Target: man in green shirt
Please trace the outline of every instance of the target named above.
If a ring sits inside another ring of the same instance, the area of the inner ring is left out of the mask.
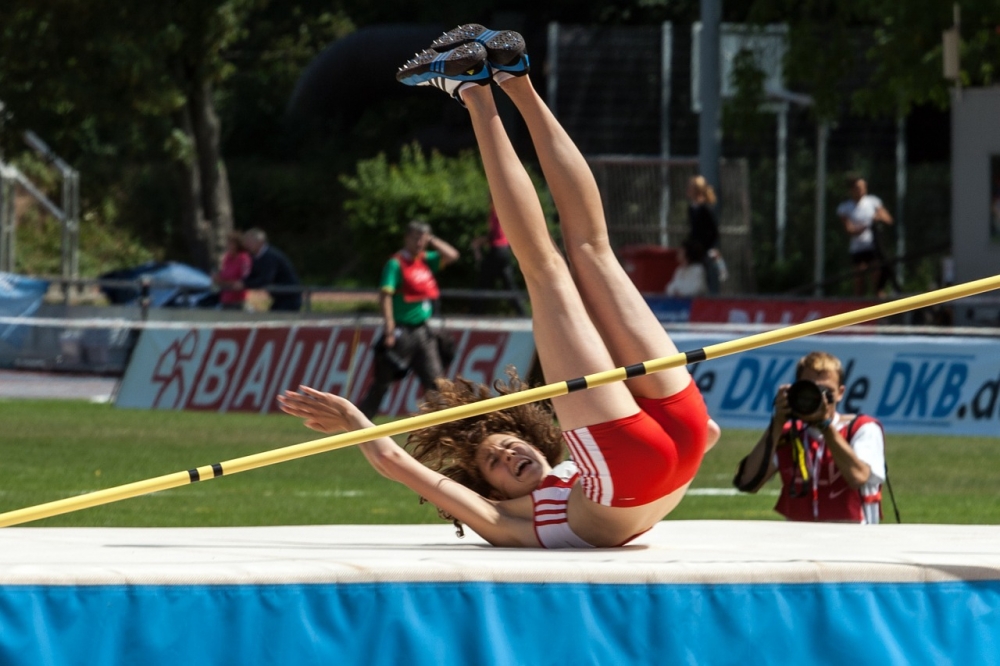
[[[377,413],[385,394],[393,382],[401,380],[412,370],[416,372],[425,391],[434,389],[442,371],[436,336],[427,324],[433,313],[433,302],[440,296],[434,274],[458,259],[459,253],[452,245],[434,236],[428,224],[418,220],[409,222],[404,238],[404,247],[390,258],[383,270],[380,285],[380,305],[384,321],[384,333],[375,345],[374,380],[358,406],[369,419]]]

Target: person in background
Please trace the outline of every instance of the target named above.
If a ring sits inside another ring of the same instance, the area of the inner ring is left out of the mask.
[[[410,370],[416,372],[425,392],[435,389],[437,380],[443,373],[437,337],[428,324],[433,312],[433,303],[439,298],[439,289],[434,274],[459,259],[459,253],[453,246],[432,234],[430,226],[419,220],[413,220],[408,224],[404,237],[404,247],[390,258],[383,269],[381,281],[380,305],[384,321],[384,333],[375,345],[374,380],[358,406],[363,414],[370,419],[376,415],[386,392],[392,383],[403,379]]]
[[[757,445],[740,463],[732,483],[742,492],[755,493],[776,474],[780,475],[782,487],[775,511],[793,521],[851,522],[862,524],[878,524],[881,518],[881,485],[886,479],[885,446],[883,428],[877,420],[869,416],[839,414],[837,407],[845,392],[843,367],[840,360],[829,353],[817,351],[800,358],[796,368],[796,384],[779,386],[774,402],[772,419]],[[806,414],[800,411],[807,403],[816,408]],[[813,396],[809,401],[801,397],[811,392]]]
[[[665,289],[666,296],[688,298],[704,295],[707,291],[706,272],[703,264],[705,256],[705,252],[699,242],[692,238],[687,238],[678,250],[677,256],[679,263],[672,277]]]
[[[213,282],[220,288],[219,301],[223,310],[244,310],[247,292],[245,288],[237,289],[230,286],[242,282],[249,275],[252,265],[252,258],[243,245],[243,234],[238,231],[233,231],[227,237],[226,251],[220,259],[220,267],[213,277]]]
[[[689,238],[697,241],[704,250],[704,258],[702,262],[705,268],[708,293],[715,295],[720,292],[721,284],[725,279],[721,254],[718,248],[719,238],[719,227],[714,207],[717,201],[714,189],[701,174],[689,179],[686,194],[688,200]]]
[[[234,286],[238,288],[261,289],[268,289],[272,302],[269,310],[298,312],[301,308],[302,296],[299,290],[273,290],[272,287],[296,287],[300,284],[296,273],[288,257],[282,252],[268,243],[266,233],[258,228],[253,228],[244,233],[243,242],[252,257],[252,266],[249,275]]]
[[[514,276],[509,242],[501,226],[491,198],[487,234],[473,239],[471,246],[475,260],[479,267],[477,290],[493,289],[498,282],[505,291],[519,291]],[[510,299],[511,306],[519,316],[526,316],[527,310],[522,299],[519,297]],[[478,299],[473,306],[473,313],[480,314],[484,311],[484,302]]]
[[[891,281],[898,292],[902,290],[896,282],[890,266],[887,265],[878,242],[876,224],[893,225],[893,218],[886,209],[879,197],[869,194],[866,181],[858,175],[851,174],[847,178],[846,183],[851,197],[839,205],[837,211],[850,238],[849,250],[850,260],[854,270],[854,296],[865,296],[874,282],[876,296],[882,298],[886,296],[885,288]]]

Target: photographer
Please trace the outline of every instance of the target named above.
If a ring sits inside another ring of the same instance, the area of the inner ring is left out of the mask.
[[[437,380],[444,372],[438,337],[428,324],[433,312],[433,303],[440,296],[435,274],[458,259],[460,254],[453,246],[432,234],[430,225],[420,220],[413,220],[408,224],[404,237],[404,247],[390,258],[384,266],[381,279],[380,307],[385,324],[383,333],[374,346],[374,379],[358,406],[367,418],[374,417],[392,383],[403,379],[411,370],[416,373],[425,391],[435,389]]]
[[[769,426],[755,447],[740,463],[732,483],[741,491],[755,493],[776,473],[780,473],[782,488],[775,510],[790,520],[878,524],[881,517],[881,486],[886,476],[883,432],[881,424],[871,416],[838,414],[836,407],[845,391],[842,365],[838,358],[824,352],[812,352],[798,361],[795,384],[780,386],[774,401],[774,410]]]

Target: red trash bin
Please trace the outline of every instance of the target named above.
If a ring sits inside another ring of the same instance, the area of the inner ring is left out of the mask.
[[[619,252],[624,269],[640,292],[662,294],[678,266],[677,253],[675,249],[652,245],[635,245],[622,247]]]

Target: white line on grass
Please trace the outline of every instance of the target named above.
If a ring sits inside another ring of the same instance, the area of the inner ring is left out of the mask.
[[[735,496],[745,494],[734,488],[695,488],[687,490],[686,495],[697,496]],[[780,491],[775,489],[760,490],[757,495],[775,496],[779,495]]]

